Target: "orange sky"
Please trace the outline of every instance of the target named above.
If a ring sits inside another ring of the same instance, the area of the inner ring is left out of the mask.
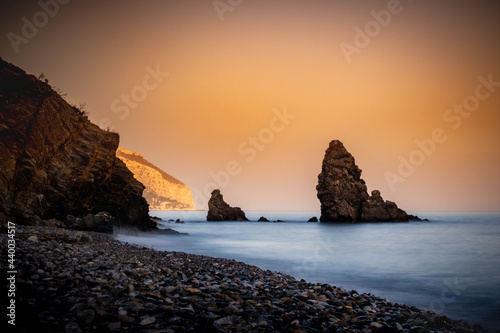
[[[197,207],[206,208],[207,194],[216,182],[229,203],[247,209],[319,209],[315,188],[324,152],[330,140],[338,138],[355,157],[369,190],[379,189],[383,196],[407,210],[500,210],[500,82],[500,39],[500,7],[497,1],[409,1],[244,0],[198,1],[72,1],[64,5],[52,0],[22,4],[8,0],[0,3],[0,57],[36,75],[43,72],[52,85],[62,89],[73,103],[85,102],[92,121],[120,132],[122,147],[139,152],[150,161],[187,184],[195,194]],[[445,137],[428,155],[420,152],[415,140],[428,143],[435,129],[440,129]],[[447,110],[465,102],[475,111],[462,111],[465,116]],[[399,165],[402,158],[417,163],[410,172]],[[478,80],[479,76],[494,82],[487,87]],[[289,118],[282,120],[275,115],[285,111]],[[26,22],[39,25],[32,31]],[[368,36],[358,36],[360,29]]]

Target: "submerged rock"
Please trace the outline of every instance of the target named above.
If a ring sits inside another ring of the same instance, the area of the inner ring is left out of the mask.
[[[415,216],[409,215],[404,211],[398,208],[394,202],[383,200],[378,190],[373,190],[371,196],[368,195],[367,188],[365,182],[361,177],[361,169],[356,165],[354,157],[347,151],[342,143],[338,140],[333,140],[326,151],[322,166],[322,171],[318,176],[317,195],[321,205],[321,214],[320,221],[325,222],[406,222],[410,219],[419,219]]]
[[[208,208],[207,221],[249,221],[246,217],[244,212],[238,207],[232,207],[227,204],[224,200],[222,195],[219,189],[215,189],[212,193],[208,203]]]

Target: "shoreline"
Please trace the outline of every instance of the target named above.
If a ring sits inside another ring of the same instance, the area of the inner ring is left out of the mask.
[[[159,251],[119,241],[110,235],[49,227],[34,227],[18,225],[16,229],[16,329],[82,332],[100,331],[185,332],[344,332],[364,331],[399,332],[487,332],[482,327],[451,319],[410,306],[395,304],[370,294],[362,294],[326,284],[306,282],[278,272],[274,272],[233,260],[177,252]],[[1,251],[4,259],[7,253],[7,234],[2,234]],[[5,258],[1,264],[3,269],[6,264]]]

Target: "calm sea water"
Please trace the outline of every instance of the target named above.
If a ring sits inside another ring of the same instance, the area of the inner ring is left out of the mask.
[[[500,329],[500,213],[422,213],[416,212],[421,218],[427,218],[432,222],[343,224],[305,223],[311,217],[320,215],[315,211],[249,211],[246,216],[254,222],[262,215],[270,220],[285,219],[286,223],[246,222],[206,222],[206,212],[155,211],[150,213],[165,220],[163,225],[178,231],[189,233],[189,236],[175,236],[159,235],[144,237],[119,236],[119,240],[151,247],[159,250],[176,251],[233,259],[275,271],[279,271],[310,282],[320,282],[371,293],[397,303],[403,303],[434,311],[451,318],[467,320],[472,323],[478,323],[491,329]],[[179,218],[186,223],[172,223],[167,220]]]

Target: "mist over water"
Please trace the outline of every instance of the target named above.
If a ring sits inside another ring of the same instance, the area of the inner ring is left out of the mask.
[[[284,220],[286,223],[261,222],[206,222],[206,211],[155,211],[150,214],[162,218],[164,226],[182,232],[189,233],[189,236],[177,236],[159,235],[144,237],[118,236],[119,240],[151,247],[159,250],[174,251],[233,259],[274,271],[279,271],[310,282],[320,282],[374,294],[396,303],[403,303],[434,311],[455,319],[463,319],[491,328],[500,329],[500,213],[416,213],[423,218],[428,218],[432,222],[338,224],[316,223],[305,223],[311,216],[320,216],[318,211],[249,211],[246,216],[252,221],[264,216],[270,220]],[[179,219],[186,223],[169,223],[168,219]]]

